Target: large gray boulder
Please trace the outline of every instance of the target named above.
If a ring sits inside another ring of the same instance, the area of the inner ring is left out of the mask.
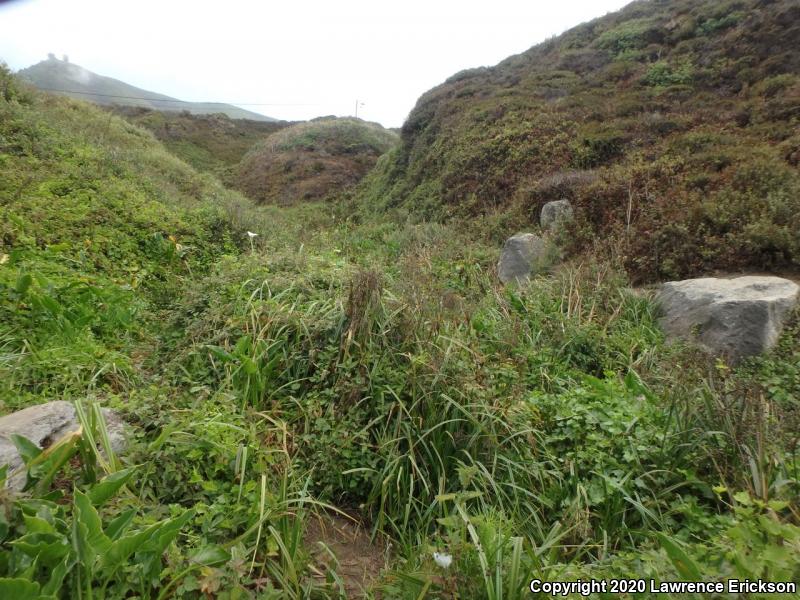
[[[566,223],[572,220],[573,216],[573,210],[570,202],[564,198],[560,200],[550,201],[543,206],[540,216],[540,224],[546,230],[553,232]]]
[[[664,283],[656,299],[662,313],[660,323],[665,332],[670,336],[694,340],[707,350],[734,363],[746,357],[758,354],[774,346],[781,332],[786,317],[797,304],[800,287],[789,280],[772,276],[745,276],[730,279],[704,278]]]
[[[46,448],[66,435],[78,430],[80,426],[72,403],[64,401],[54,401],[29,407],[0,418],[0,465],[9,464],[9,476],[13,471],[20,470],[8,478],[7,487],[18,490],[24,486],[25,478],[22,459],[11,439],[12,433],[24,436],[41,448]],[[107,427],[112,447],[115,452],[121,452],[125,447],[124,423],[116,413],[105,407],[102,411]]]
[[[498,276],[503,283],[514,282],[520,283],[525,281],[538,272],[544,269],[552,255],[552,244],[547,240],[537,235],[530,233],[520,233],[506,240],[498,263]]]

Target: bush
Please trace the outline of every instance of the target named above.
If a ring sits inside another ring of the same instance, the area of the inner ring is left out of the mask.
[[[659,42],[663,39],[662,31],[655,22],[649,19],[630,19],[611,29],[604,31],[597,39],[597,45],[602,48],[608,49],[616,54],[620,54],[624,52],[641,48],[650,43]]]
[[[656,87],[663,87],[677,85],[686,85],[691,84],[694,78],[694,70],[691,64],[687,63],[680,65],[671,65],[665,61],[661,61],[651,64],[641,81],[646,85]]]
[[[625,137],[621,132],[614,130],[606,130],[584,136],[571,145],[572,157],[572,162],[575,167],[583,169],[591,169],[606,164],[622,155],[624,146]]]

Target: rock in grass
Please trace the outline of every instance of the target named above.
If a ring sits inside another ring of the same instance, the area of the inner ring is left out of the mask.
[[[797,304],[800,287],[787,279],[771,276],[745,276],[731,279],[705,278],[664,283],[656,298],[662,312],[661,326],[669,336],[695,340],[705,349],[734,363],[746,357],[761,353],[775,345],[781,332],[785,320],[789,313]]]
[[[503,283],[515,282],[520,283],[525,281],[545,268],[552,257],[553,250],[552,243],[546,239],[531,233],[520,233],[506,240],[498,264],[498,276]]]
[[[72,403],[64,401],[53,401],[44,404],[36,405],[15,412],[0,418],[0,465],[9,464],[9,473],[23,466],[23,462],[11,438],[13,433],[24,436],[41,448],[46,448],[66,435],[79,429],[79,424]],[[116,413],[109,409],[102,409],[108,430],[112,448],[116,453],[125,449],[124,423]],[[24,468],[8,480],[7,487],[18,490],[22,489],[25,482]]]
[[[573,210],[570,202],[564,199],[549,202],[544,205],[541,211],[540,218],[540,224],[544,229],[552,232],[571,220],[573,216]]]

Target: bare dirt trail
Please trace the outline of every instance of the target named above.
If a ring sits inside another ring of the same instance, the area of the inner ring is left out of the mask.
[[[305,541],[307,547],[311,549],[312,555],[322,577],[326,570],[333,568],[342,579],[348,598],[363,598],[367,590],[379,579],[380,574],[386,563],[387,549],[386,545],[378,540],[371,540],[369,533],[361,524],[340,515],[325,514],[310,520],[306,528]],[[335,562],[331,553],[336,557]]]

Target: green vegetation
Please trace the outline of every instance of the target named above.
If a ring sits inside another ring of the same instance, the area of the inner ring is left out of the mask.
[[[212,173],[225,183],[234,184],[233,171],[243,157],[255,144],[271,134],[289,125],[289,123],[280,121],[256,121],[244,119],[232,119],[223,114],[197,115],[186,112],[165,112],[141,108],[116,106],[111,108],[113,112],[122,116],[131,123],[150,131],[162,142],[167,149],[199,171]]]
[[[724,2],[681,0],[674,2],[634,2],[621,11],[580,26],[489,69],[478,69],[458,74],[422,96],[403,127],[401,146],[372,174],[357,196],[366,207],[399,209],[417,219],[455,220],[481,238],[496,243],[537,220],[545,202],[568,197],[576,209],[570,251],[577,256],[590,245],[610,256],[622,256],[623,265],[636,281],[654,281],[723,269],[796,269],[800,261],[800,175],[797,170],[797,128],[800,123],[800,64],[793,46],[800,37],[800,10],[794,1],[735,0]],[[706,140],[701,149],[693,145],[699,137]]]
[[[232,185],[257,202],[285,205],[301,200],[320,200],[341,193],[359,181],[375,164],[378,158],[396,145],[398,137],[395,133],[376,124],[352,118],[320,118],[310,122],[297,124],[272,134],[257,144],[243,157],[232,178]]]
[[[0,597],[51,599],[343,598],[366,581],[332,559],[325,539],[311,541],[310,526],[330,514],[360,520],[371,537],[371,598],[522,599],[530,581],[649,576],[659,581],[740,578],[798,581],[800,557],[800,310],[793,315],[775,350],[733,368],[682,345],[664,344],[648,289],[633,290],[633,279],[768,256],[778,266],[796,258],[797,137],[766,115],[786,114],[797,80],[771,76],[742,91],[750,125],[727,125],[669,109],[669,97],[704,80],[696,71],[690,83],[637,84],[646,71],[627,54],[648,47],[631,40],[650,31],[663,4],[640,3],[627,10],[646,25],[620,29],[621,16],[609,17],[607,41],[636,72],[629,91],[610,107],[615,119],[571,121],[564,114],[589,110],[592,91],[567,67],[512,82],[501,69],[463,73],[423,98],[404,128],[404,144],[389,151],[357,189],[325,188],[339,202],[307,202],[297,187],[265,199],[292,206],[257,205],[173,156],[151,133],[87,104],[37,93],[0,69],[0,410],[4,412],[55,399],[76,402],[82,429],[41,451],[17,437],[28,478],[24,493],[0,491]],[[494,276],[498,236],[536,216],[541,202],[569,196],[582,212],[570,236],[572,258],[524,287],[501,287]],[[369,155],[372,162],[392,145],[391,135],[358,121],[321,121],[278,131],[253,152],[308,161]],[[129,449],[116,457],[106,439],[100,406],[115,408],[131,425]],[[714,17],[711,3],[693,4],[675,26],[688,33]],[[565,35],[578,62],[586,28]],[[631,203],[632,220],[621,222],[619,198]],[[494,80],[482,101],[475,77]],[[436,563],[434,551],[453,557],[449,568]],[[645,141],[663,152],[646,161]],[[661,201],[670,181],[678,194]],[[779,0],[762,9],[786,10]],[[638,98],[654,104],[641,113]],[[712,30],[733,31],[739,21]],[[505,66],[529,64],[517,56]]]
[[[646,19],[633,18],[625,21],[618,25],[602,32],[597,39],[597,45],[602,48],[610,50],[618,55],[634,50],[642,48],[652,41],[658,40],[661,35],[659,24],[656,20],[650,18]]]

